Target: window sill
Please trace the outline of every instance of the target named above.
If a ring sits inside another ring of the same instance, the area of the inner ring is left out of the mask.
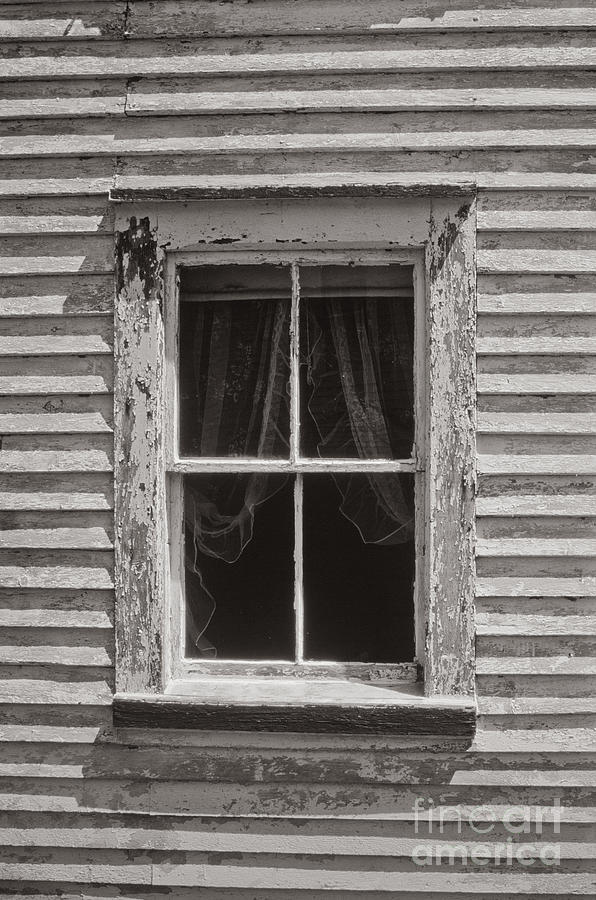
[[[142,727],[228,731],[319,733],[386,735],[438,735],[473,739],[476,723],[476,706],[473,698],[461,696],[428,698],[422,695],[422,685],[409,683],[376,684],[347,681],[298,681],[261,679],[243,680],[222,678],[172,683],[164,694],[119,694],[114,697],[113,708],[114,726],[119,727]]]

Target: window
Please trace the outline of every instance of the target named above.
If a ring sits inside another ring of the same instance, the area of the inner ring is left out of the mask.
[[[414,661],[415,490],[414,341],[415,317],[413,265],[396,261],[397,253],[379,258],[332,253],[281,258],[276,254],[256,266],[246,256],[229,252],[216,264],[177,266],[177,323],[172,322],[172,355],[177,362],[172,485],[179,498],[169,533],[179,549],[176,566],[184,569],[183,589],[186,611],[185,652],[190,658],[265,661],[303,664],[305,675],[317,673],[313,661],[384,664]]]
[[[117,724],[300,730],[466,732],[473,719],[472,593],[473,589],[474,397],[473,326],[474,204],[456,199],[404,198],[401,188],[385,197],[293,200],[162,203],[147,209],[128,195],[119,212],[116,336],[117,658]]]

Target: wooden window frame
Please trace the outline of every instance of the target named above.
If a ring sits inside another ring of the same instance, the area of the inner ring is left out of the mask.
[[[431,186],[414,192],[397,182],[355,188],[352,183],[329,192],[280,187],[261,202],[222,187],[212,203],[213,192],[195,188],[193,196],[144,196],[125,186],[115,190],[117,279],[115,325],[116,693],[113,712],[116,725],[232,729],[472,735],[475,723],[473,602],[474,586],[475,405],[475,199],[471,185]],[[424,268],[424,354],[424,422],[424,460],[417,456],[415,469],[425,469],[417,559],[418,608],[416,644],[424,682],[414,683],[414,665],[379,667],[313,665],[307,682],[300,683],[295,666],[268,668],[258,665],[193,663],[182,670],[172,647],[180,646],[179,615],[173,617],[168,541],[168,507],[178,502],[174,491],[167,490],[168,470],[185,468],[174,452],[170,412],[174,409],[171,334],[167,319],[172,314],[177,263],[192,264],[207,257],[220,260],[227,249],[232,257],[247,252],[252,262],[309,255],[390,255],[392,260],[414,262],[419,279]],[[345,225],[332,217],[355,201],[360,196],[363,221],[380,222],[374,242],[358,236],[358,221]],[[269,235],[266,217],[289,222],[279,239]],[[315,690],[310,675],[321,678]]]
[[[417,560],[419,571],[415,580],[414,608],[418,625],[423,620],[419,601],[422,551],[424,484],[424,417],[418,414],[424,407],[425,361],[422,346],[424,339],[424,260],[422,252],[397,250],[384,251],[323,249],[307,251],[287,249],[259,251],[257,265],[287,265],[292,271],[292,306],[297,286],[295,268],[313,265],[403,265],[412,267],[414,272],[416,346],[414,379],[416,402],[414,455],[406,460],[361,460],[308,459],[301,456],[297,445],[291,446],[289,460],[267,460],[228,458],[208,459],[181,457],[178,451],[179,412],[177,358],[178,354],[179,268],[203,265],[255,265],[255,251],[232,249],[220,252],[208,251],[168,253],[165,262],[165,334],[166,362],[165,383],[166,437],[165,458],[166,480],[168,484],[168,516],[171,571],[168,604],[170,624],[169,672],[178,689],[192,691],[191,680],[197,676],[276,677],[315,679],[345,678],[384,681],[388,683],[417,681],[418,669],[415,660],[405,663],[371,664],[304,660],[303,655],[303,598],[297,582],[295,588],[296,661],[217,660],[183,659],[184,589],[175,581],[174,572],[183,571],[184,559],[182,532],[182,474],[249,472],[285,473],[299,476],[310,473],[350,472],[409,473],[416,478]],[[424,654],[422,627],[416,630],[416,659]],[[297,407],[291,410],[291,434],[296,436]],[[292,396],[297,399],[297,391],[293,389]]]

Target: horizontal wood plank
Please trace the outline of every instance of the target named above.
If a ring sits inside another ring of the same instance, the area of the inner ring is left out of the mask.
[[[11,198],[49,196],[103,196],[107,195],[114,178],[110,176],[98,176],[61,177],[59,173],[54,173],[52,177],[41,178],[37,172],[37,177],[27,178],[0,178],[0,198]]]
[[[596,540],[584,538],[558,539],[538,538],[496,538],[492,539],[478,539],[476,543],[476,555],[485,557],[498,556],[508,557],[523,556],[588,556],[592,557],[596,556]]]
[[[480,516],[596,516],[596,496],[571,495],[567,496],[547,495],[509,495],[490,497],[476,497],[476,512]]]
[[[44,335],[23,335],[0,336],[0,357],[19,356],[74,355],[91,355],[112,354],[112,344],[106,340],[102,334]]]
[[[522,232],[529,231],[559,231],[563,232],[584,231],[590,231],[596,229],[596,212],[589,210],[497,210],[489,209],[481,212],[478,216],[478,231]]]
[[[21,450],[1,450],[0,455],[0,473],[37,472],[109,472],[113,469],[111,455],[101,450],[64,451],[40,450],[25,451]]]
[[[0,42],[25,41],[74,41],[124,36],[124,28],[126,4],[120,0],[116,2],[102,2],[94,3],[84,2],[76,8],[65,6],[61,2],[53,5],[45,3],[39,4],[34,2],[33,6],[14,4],[9,5],[0,25]]]
[[[478,298],[478,312],[492,315],[499,314],[506,316],[513,315],[539,315],[576,314],[596,314],[596,293],[580,292],[548,293],[544,292],[528,293],[518,292],[493,294],[479,293]]]
[[[340,133],[272,133],[262,134],[244,133],[214,136],[118,137],[112,134],[52,135],[27,135],[16,137],[0,137],[0,159],[77,157],[87,155],[98,157],[128,156],[137,157],[193,156],[260,153],[273,157],[281,151],[288,153],[390,153],[394,152],[520,149],[550,149],[555,138],[559,149],[579,149],[592,147],[596,140],[596,130],[558,128],[554,137],[552,130],[542,129],[461,130],[455,128],[448,130]],[[76,233],[92,232],[93,222],[77,221],[75,217],[63,217],[63,221],[55,221],[56,231]],[[536,227],[541,223],[541,230],[566,231],[564,217],[557,218],[536,217]],[[594,224],[588,212],[582,216],[578,214],[572,219],[576,230],[589,230]],[[494,227],[504,226],[502,231],[522,231],[521,218],[519,228],[509,227],[509,220],[503,222],[496,217]],[[17,228],[19,223],[6,222],[6,233],[25,233],[25,223],[20,224],[22,231],[9,231]],[[47,232],[51,223],[44,222],[43,227]],[[29,233],[37,233],[32,222]]]
[[[465,89],[402,90],[398,89],[360,90],[276,91],[258,92],[248,91],[231,93],[203,92],[181,92],[145,93],[142,81],[128,91],[126,105],[127,115],[141,115],[151,113],[167,115],[254,113],[293,111],[302,112],[319,110],[328,112],[359,111],[435,110],[478,109],[486,110],[507,109],[596,109],[596,90],[548,89],[519,88],[514,91],[499,88]],[[54,108],[47,105],[47,111],[41,113],[42,101],[31,103],[30,112],[24,101],[11,101],[3,114],[7,117],[16,115],[90,115],[94,107],[70,101]],[[113,114],[118,111],[114,102]],[[18,114],[10,111],[19,108]]]
[[[416,49],[347,51],[275,53],[274,52],[212,55],[207,53],[178,55],[135,56],[117,55],[36,56],[7,59],[3,62],[0,80],[113,78],[121,76],[197,76],[306,73],[321,72],[337,74],[371,72],[392,73],[414,71],[458,71],[471,69],[504,71],[517,70],[564,70],[596,68],[596,52],[591,45],[570,47],[510,47],[424,48]]]
[[[41,234],[91,234],[99,232],[102,228],[103,216],[96,216],[72,215],[68,216],[50,215],[39,216],[31,215],[16,215],[10,216],[0,215],[0,235]],[[0,156],[2,151],[2,146],[0,140]]]
[[[596,674],[596,658],[580,657],[574,658],[549,656],[545,657],[525,658],[521,657],[479,658],[476,663],[478,675],[497,674],[539,675],[560,674],[578,676]]]
[[[61,375],[45,377],[41,375],[0,375],[0,395],[15,395],[72,394],[111,394],[112,386],[111,381],[101,374],[95,375]]]
[[[576,250],[562,250],[555,252],[548,250],[514,250],[510,249],[488,250],[484,249],[478,252],[478,273],[567,273],[596,272],[596,252]]]
[[[38,433],[42,434],[55,433],[71,434],[78,433],[111,433],[112,429],[109,423],[101,412],[93,413],[69,413],[50,412],[43,414],[18,414],[0,413],[0,434],[19,434]]]
[[[596,577],[587,576],[582,578],[566,577],[522,577],[508,576],[506,577],[481,577],[477,579],[477,596],[482,597],[596,597]]]
[[[541,434],[596,434],[596,414],[562,413],[539,414],[527,413],[495,413],[479,412],[477,421],[478,431],[485,434],[503,434],[507,433],[520,434],[528,433]]]
[[[554,455],[535,455],[525,454],[521,455],[505,454],[480,454],[478,460],[478,471],[482,474],[568,474],[596,474],[596,455],[566,455],[562,454]]]
[[[555,616],[537,615],[484,613],[476,611],[476,624],[477,634],[493,636],[502,635],[524,636],[545,635],[577,635],[596,634],[596,615],[559,615]]]
[[[65,550],[76,549],[90,550],[99,549],[111,549],[112,541],[101,526],[83,528],[64,528],[58,527],[49,529],[39,528],[22,529],[16,528],[6,528],[0,531],[0,549],[46,548],[50,549],[57,546]]]
[[[75,589],[108,590],[113,588],[113,581],[109,566],[95,568],[88,566],[79,567],[65,565],[45,566],[8,566],[0,565],[0,576],[4,587],[11,588],[34,589]]]
[[[383,34],[474,31],[539,31],[551,29],[596,29],[596,15],[589,7],[557,8],[546,4],[542,7],[488,8],[458,9],[428,10],[413,2],[399,8],[399,15],[390,0],[378,0],[364,7],[355,0],[327,0],[313,9],[311,4],[279,4],[274,15],[269,4],[263,1],[246,6],[240,3],[231,4],[229,9],[218,10],[189,2],[180,3],[168,0],[153,7],[141,2],[133,2],[127,31],[132,38],[203,35],[334,34]]]
[[[478,392],[482,394],[527,394],[540,395],[563,394],[596,394],[596,376],[587,374],[512,374],[488,374],[480,373],[477,378]]]

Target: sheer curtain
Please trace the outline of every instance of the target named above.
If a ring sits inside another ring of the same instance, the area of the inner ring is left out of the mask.
[[[288,380],[289,376],[289,304],[282,300],[248,301],[238,303],[225,301],[197,303],[193,351],[194,385],[197,401],[197,412],[193,443],[202,457],[263,457],[288,456],[289,410]],[[187,603],[187,631],[191,640],[204,655],[215,655],[215,650],[203,635],[215,610],[215,600],[203,580],[197,562],[198,552],[232,563],[237,560],[252,537],[255,509],[280,489],[284,481],[266,474],[222,474],[212,478],[186,479],[184,497],[185,524],[192,537],[192,554],[187,554],[186,569],[194,584],[193,603]]]
[[[318,299],[308,303],[306,352],[307,356],[308,411],[316,428],[318,456],[369,459],[408,458],[412,450],[413,406],[412,324],[409,305],[392,300],[371,301],[365,298],[353,298],[348,300]],[[413,534],[413,512],[410,501],[404,494],[400,478],[393,474],[370,474],[366,478],[341,475],[334,477],[342,498],[341,511],[357,527],[365,543],[394,544],[410,540]]]
[[[329,298],[322,296],[305,299],[302,304],[302,389],[306,398],[303,455],[362,459],[409,458],[412,445],[413,413],[412,304],[393,299],[371,300],[365,297]],[[218,301],[197,303],[192,360],[196,406],[192,445],[197,455],[215,457],[289,457],[289,331],[290,303],[286,300]],[[220,475],[212,478],[185,479],[185,522],[189,537],[186,567],[193,584],[193,602],[188,604],[188,635],[203,655],[216,655],[204,634],[215,609],[215,601],[200,575],[199,552],[233,564],[252,538],[255,510],[283,486],[284,481],[261,473]],[[336,475],[342,513],[356,526],[364,542],[387,545],[406,542],[413,537],[413,508],[399,475],[392,474]]]

